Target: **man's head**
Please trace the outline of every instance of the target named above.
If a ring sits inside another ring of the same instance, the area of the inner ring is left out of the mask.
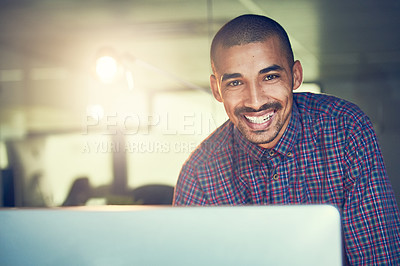
[[[274,36],[280,40],[282,49],[283,49],[290,65],[293,65],[294,61],[293,51],[292,50],[288,35],[282,26],[275,21],[265,16],[247,14],[240,16],[228,22],[218,31],[213,40],[211,46],[211,62],[214,73],[217,46],[227,48],[238,45],[242,45],[257,42],[261,42]]]
[[[211,88],[214,96],[218,101],[223,102],[226,111],[231,121],[248,140],[265,148],[270,148],[274,147],[283,134],[289,122],[291,114],[293,101],[292,91],[300,86],[302,81],[302,68],[299,61],[294,62],[292,50],[286,32],[277,22],[265,17],[254,15],[243,15],[225,24],[214,38],[211,49],[211,55],[213,74],[210,78]]]

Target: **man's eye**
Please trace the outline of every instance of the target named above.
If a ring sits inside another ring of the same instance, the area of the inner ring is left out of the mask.
[[[280,76],[273,74],[269,74],[271,75],[267,75],[265,78],[265,80],[272,80]]]
[[[242,84],[240,81],[236,80],[234,81],[233,81],[227,84],[230,86],[237,86]]]

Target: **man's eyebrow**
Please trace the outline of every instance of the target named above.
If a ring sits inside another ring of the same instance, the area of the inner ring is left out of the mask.
[[[259,74],[263,74],[267,73],[271,71],[275,71],[282,70],[284,69],[280,66],[275,64],[273,65],[260,70],[259,73]],[[242,77],[242,74],[238,73],[226,73],[222,75],[221,81],[224,81],[230,79],[238,78]]]
[[[275,64],[273,65],[260,70],[259,73],[259,74],[263,74],[273,71],[282,70],[284,69],[280,66]]]
[[[224,81],[230,79],[242,77],[243,76],[239,73],[227,73],[223,74],[223,75],[221,79],[221,81]]]

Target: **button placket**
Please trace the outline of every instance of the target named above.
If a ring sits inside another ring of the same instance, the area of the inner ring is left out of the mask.
[[[272,180],[276,180],[275,181],[279,179],[279,175],[276,173],[275,173],[272,178],[274,179]]]

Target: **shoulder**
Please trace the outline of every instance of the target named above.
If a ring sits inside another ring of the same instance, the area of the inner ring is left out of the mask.
[[[188,159],[183,166],[196,166],[204,164],[216,157],[220,157],[224,154],[228,152],[232,146],[233,140],[233,125],[229,120],[219,127],[204,140],[192,153]]]
[[[354,153],[354,150],[364,149],[373,150],[379,150],[377,139],[372,123],[366,114],[355,104],[337,97],[323,94],[301,93],[295,93],[294,98],[294,103],[297,107],[300,118],[302,123],[320,134],[324,135],[328,138],[333,140],[337,143],[341,142],[342,147],[350,154]]]
[[[355,104],[343,99],[330,95],[324,94],[302,93],[294,93],[294,102],[297,106],[300,114],[309,116],[313,119],[327,118],[339,120],[344,121],[360,123],[365,123],[368,118],[360,108]]]
[[[210,162],[214,162],[220,159],[226,158],[227,154],[232,151],[233,135],[233,125],[229,120],[218,128],[194,150],[182,167],[175,189],[174,198],[174,205],[203,205],[207,203],[207,198],[202,187],[201,179],[212,177],[216,174],[217,168],[208,166]]]

